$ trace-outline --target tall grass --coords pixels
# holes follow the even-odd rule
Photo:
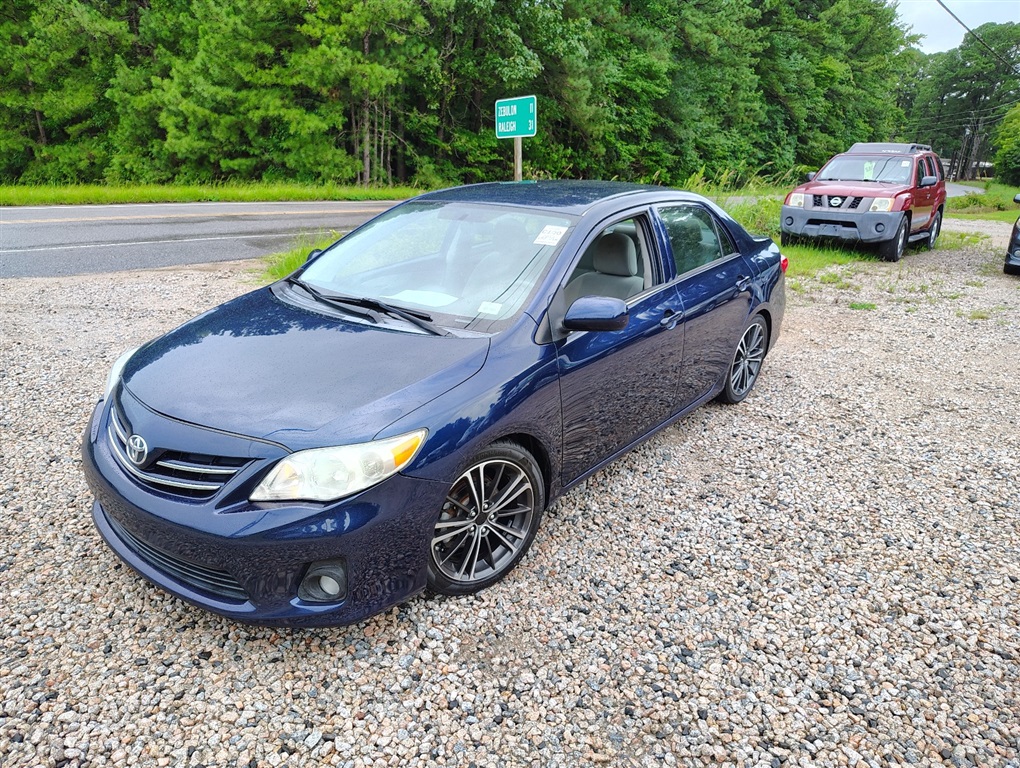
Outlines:
[[[365,187],[330,184],[262,183],[226,183],[194,185],[92,185],[44,186],[0,185],[0,206],[197,202],[242,202],[399,200],[418,194],[422,191],[409,187]]]

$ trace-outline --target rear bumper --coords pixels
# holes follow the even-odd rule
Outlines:
[[[795,237],[814,238],[830,238],[853,242],[874,243],[890,240],[894,237],[904,216],[903,212],[884,212],[848,211],[802,208],[783,205],[781,209],[781,232]]]

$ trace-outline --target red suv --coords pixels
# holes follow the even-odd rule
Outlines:
[[[929,146],[917,144],[883,143],[856,143],[847,152],[834,156],[815,174],[808,174],[808,182],[799,186],[786,196],[781,215],[781,241],[783,245],[799,238],[830,238],[877,245],[880,255],[888,261],[899,261],[908,242],[924,242],[932,249],[939,235],[946,195],[942,162]]]

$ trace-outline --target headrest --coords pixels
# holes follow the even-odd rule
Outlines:
[[[611,232],[603,235],[597,242],[593,265],[596,271],[605,274],[628,277],[635,276],[637,272],[637,259],[634,241],[626,235],[618,232]]]

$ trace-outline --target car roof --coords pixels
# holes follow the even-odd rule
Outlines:
[[[848,151],[843,154],[907,154],[911,155],[926,152],[931,152],[932,148],[928,145],[909,143],[873,142],[859,142],[852,145]]]
[[[462,202],[519,206],[558,210],[567,213],[579,215],[602,203],[613,201],[621,202],[631,197],[636,204],[661,200],[701,200],[698,196],[665,187],[613,181],[575,180],[540,180],[534,181],[485,183],[456,187],[425,194],[415,199],[448,202]]]

